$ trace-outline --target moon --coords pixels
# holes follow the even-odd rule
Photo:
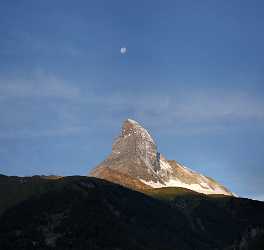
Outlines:
[[[120,52],[122,55],[126,54],[127,50],[127,48],[126,47],[122,47],[120,48]]]

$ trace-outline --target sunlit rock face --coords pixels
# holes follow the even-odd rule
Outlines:
[[[145,164],[151,168],[153,165],[158,167],[159,161],[157,156],[158,154],[156,145],[154,141],[147,131],[147,130],[142,127],[136,122],[129,119],[124,122],[121,134],[118,138],[113,145],[113,149],[112,153],[118,155],[123,155],[127,157],[130,157],[135,160],[142,160]]]
[[[172,187],[182,187],[206,194],[216,194],[233,195],[230,191],[212,179],[201,174],[195,172],[174,160],[170,161],[158,152],[155,142],[147,130],[134,120],[129,119],[124,121],[120,135],[114,142],[112,148],[112,152],[109,157],[96,167],[89,175],[115,182],[125,186],[139,190],[149,188]]]

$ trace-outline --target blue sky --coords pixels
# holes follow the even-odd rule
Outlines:
[[[264,53],[264,1],[229,0],[157,1],[144,0],[124,1],[61,1],[6,1],[0,0],[0,173],[11,175],[55,174],[62,175],[84,175],[110,153],[113,140],[119,133],[123,120],[129,117],[142,123],[153,135],[161,152],[169,159],[175,159],[193,169],[215,178],[239,195],[260,199],[264,199]],[[121,54],[120,47],[127,47],[127,53]]]

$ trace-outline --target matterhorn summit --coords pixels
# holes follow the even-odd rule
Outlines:
[[[93,169],[89,176],[92,176],[108,180],[136,190],[142,190],[151,188],[172,187],[183,187],[200,193],[209,194],[216,194],[233,195],[229,190],[212,179],[203,175],[193,171],[174,160],[168,160],[161,154],[157,150],[155,142],[147,130],[137,122],[131,119],[127,119],[123,124],[121,132],[119,136],[114,142],[112,148],[112,153],[103,162]]]

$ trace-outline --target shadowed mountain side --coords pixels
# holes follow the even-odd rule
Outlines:
[[[209,239],[211,237],[220,244],[224,241],[233,239],[237,239],[228,247],[222,249],[239,249],[243,250],[247,249],[258,250],[264,249],[264,202],[222,195],[204,195],[182,188],[167,187],[169,188],[160,188],[147,190],[143,191],[147,194],[160,200],[166,201],[174,207],[180,208],[185,214],[195,231],[203,231]]]
[[[12,206],[24,200],[25,200],[34,195],[37,195],[54,189],[58,185],[56,181],[63,177],[57,176],[42,176],[24,177],[10,176],[0,175],[0,216],[3,211]]]
[[[19,249],[108,249],[161,249],[193,249],[195,243],[201,249],[209,249],[211,244],[202,239],[200,235],[193,232],[184,215],[179,209],[174,209],[164,203],[139,193],[105,181],[86,177],[69,177],[59,180],[55,189],[33,197],[6,211],[0,218],[0,250]],[[187,242],[190,237],[193,241]]]
[[[145,190],[147,196],[143,194],[103,180],[89,177],[74,176],[62,178],[55,180],[48,180],[38,177],[27,178],[27,182],[13,181],[9,188],[14,191],[14,185],[20,187],[25,186],[22,193],[27,193],[27,199],[21,202],[16,199],[15,205],[5,211],[0,218],[0,250],[23,249],[27,250],[34,249],[50,250],[89,249],[127,250],[131,249],[160,250],[172,250],[177,249],[184,250],[195,249],[199,250],[226,249],[256,250],[262,249],[264,241],[264,203],[250,200],[231,197],[212,197],[181,188],[168,188]],[[2,176],[0,182],[7,178],[19,180],[25,178]],[[0,200],[9,193],[7,188],[5,193],[1,193]],[[38,191],[34,195],[32,190]],[[17,196],[21,196],[18,190]]]

